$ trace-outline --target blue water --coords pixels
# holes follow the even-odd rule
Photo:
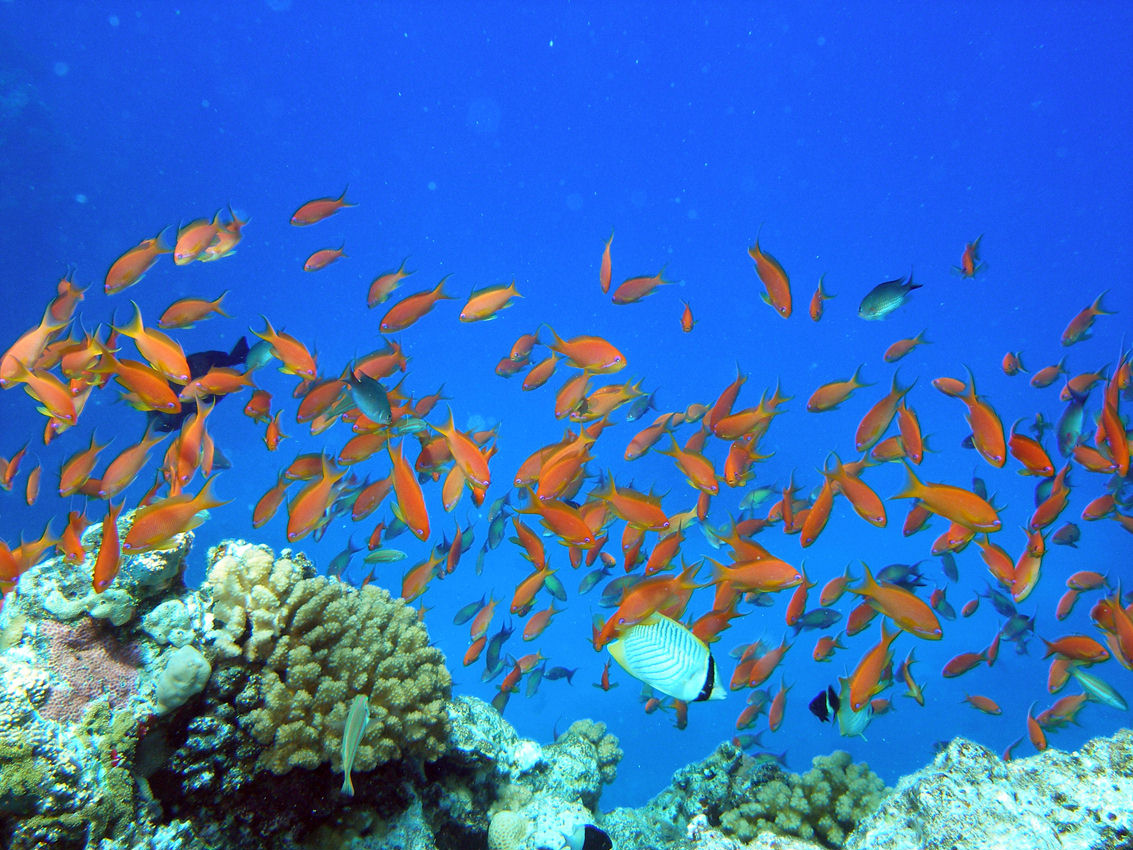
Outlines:
[[[1041,391],[999,369],[1005,351],[1019,351],[1031,372],[1067,356],[1071,374],[1115,363],[1133,313],[1131,79],[1133,11],[1124,3],[963,5],[950,9],[824,4],[669,4],[474,5],[249,3],[85,4],[0,3],[0,251],[5,260],[0,339],[11,340],[36,321],[67,265],[90,290],[79,308],[84,327],[127,318],[131,298],[153,319],[176,297],[220,295],[230,315],[177,334],[187,350],[227,347],[267,317],[316,349],[325,375],[336,375],[352,356],[380,347],[378,311],[365,308],[368,281],[409,255],[413,275],[398,295],[431,286],[447,273],[452,294],[516,279],[524,298],[489,324],[459,324],[459,300],[445,303],[398,338],[412,358],[404,386],[417,397],[444,387],[458,423],[500,422],[489,502],[504,492],[521,459],[564,433],[551,408],[564,372],[533,394],[492,371],[517,337],[548,321],[563,335],[601,334],[624,351],[630,367],[612,380],[641,377],[662,411],[712,401],[740,368],[750,376],[736,408],[751,406],[778,381],[793,398],[760,446],[775,457],[758,467],[756,481],[783,487],[790,472],[808,494],[829,451],[851,458],[856,424],[896,371],[880,357],[891,342],[926,329],[929,341],[898,364],[931,445],[921,477],[967,486],[983,477],[1004,515],[999,543],[1018,556],[1035,486],[1012,459],[999,471],[962,447],[964,406],[932,389],[930,379],[971,370],[1004,422],[1061,414],[1057,385]],[[1027,706],[1051,704],[1039,640],[1023,656],[1005,642],[997,666],[945,681],[938,671],[955,653],[987,647],[1002,622],[985,600],[973,618],[944,623],[944,639],[932,644],[903,634],[893,647],[898,661],[915,646],[925,707],[890,690],[896,711],[873,722],[866,741],[843,739],[808,713],[805,703],[877,641],[876,623],[824,666],[810,660],[816,633],[803,633],[779,670],[791,688],[785,724],[763,744],[802,770],[813,755],[844,747],[892,781],[931,758],[933,742],[964,734],[1000,751],[1024,733]],[[545,681],[534,699],[514,694],[505,714],[526,735],[545,740],[579,716],[605,720],[627,754],[603,805],[638,804],[665,785],[671,772],[732,736],[745,694],[691,708],[688,729],[674,730],[672,713],[642,714],[639,684],[616,669],[610,693],[593,688],[606,659],[587,644],[598,592],[581,598],[564,549],[547,541],[571,600],[541,639],[529,647],[513,636],[509,652],[543,651],[552,664],[580,668],[572,684]],[[272,456],[235,399],[219,405],[209,427],[234,467],[219,476],[214,491],[234,501],[198,531],[199,548],[233,535],[285,546],[283,517],[253,532],[250,508],[298,451],[338,450],[349,436],[342,424],[315,438],[294,422],[293,378],[263,372],[291,436]],[[907,502],[888,501],[889,527],[870,527],[841,499],[821,539],[805,553],[776,526],[757,539],[821,583],[858,563],[917,562],[957,609],[985,584],[987,573],[974,546],[959,555],[960,583],[949,584],[927,548],[944,523],[907,539],[899,533]],[[0,535],[11,544],[63,519],[67,505],[49,495],[60,463],[96,431],[117,452],[141,435],[144,419],[106,391],[95,396],[75,429],[45,449],[35,406],[19,391],[0,394],[0,453],[8,458],[26,441],[44,469],[44,494],[33,508],[22,504],[22,482],[0,497]],[[1080,522],[1083,505],[1103,492],[1108,477],[1073,468],[1067,519],[1083,527],[1078,550],[1048,544],[1041,584],[1019,610],[1036,616],[1038,634],[1093,633],[1087,596],[1063,624],[1052,615],[1069,573],[1095,568],[1130,587],[1130,537],[1115,521]],[[166,226],[208,215],[228,203],[252,216],[235,257],[177,268],[167,258],[124,295],[104,296],[101,278],[117,255]],[[490,698],[497,687],[461,665],[468,629],[451,625],[455,609],[489,591],[506,600],[529,567],[510,543],[488,554],[482,577],[472,567],[487,524],[478,521],[476,550],[423,597],[430,632],[449,657],[459,692]],[[667,458],[654,454],[628,465],[621,452],[642,423],[613,425],[598,441],[591,469],[663,494],[668,512],[689,509],[696,498]],[[796,313],[785,322],[766,307],[745,250],[762,225],[761,242],[791,273]],[[613,306],[597,287],[599,256],[612,228],[614,280],[664,269],[676,283],[636,305]],[[734,645],[782,638],[786,593],[770,608],[749,608],[715,647],[728,676]],[[925,286],[884,323],[857,318],[857,301],[876,283],[909,273]],[[847,377],[860,362],[870,383],[836,413],[807,414],[804,401],[819,384]],[[1128,714],[1092,704],[1051,743],[1065,749],[1129,723]],[[357,206],[305,230],[287,224],[299,203],[346,187]],[[320,542],[299,546],[323,565],[349,541],[367,537],[377,516],[355,528],[339,519]],[[1093,338],[1064,351],[1058,338],[1067,321],[1108,288]],[[481,516],[466,497],[450,517],[429,485],[434,541]],[[965,243],[981,235],[986,270],[970,281],[951,274]],[[314,275],[300,270],[308,253],[344,243],[348,258]],[[889,465],[867,471],[865,480],[886,498],[899,490],[904,472]],[[817,325],[805,313],[820,274],[835,297]],[[1111,660],[1094,670],[1133,699],[1133,675]],[[966,692],[994,697],[1004,715],[988,718],[960,702]],[[713,501],[710,521],[723,524],[743,493],[729,490]],[[690,561],[712,552],[694,529],[682,552]],[[679,332],[681,300],[690,301],[698,323],[690,335]],[[393,542],[419,561],[428,549],[405,535]],[[397,592],[402,569],[384,568],[376,579]],[[354,470],[373,479],[387,473],[381,459]],[[713,438],[707,452],[721,469],[726,446]],[[710,607],[707,589],[692,599],[693,615]]]

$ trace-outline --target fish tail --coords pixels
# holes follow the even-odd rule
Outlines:
[[[176,243],[177,229],[176,225],[169,225],[161,230],[156,236],[154,240],[154,245],[158,253],[171,253],[174,249]]]
[[[1109,290],[1107,289],[1098,295],[1092,304],[1090,310],[1095,316],[1106,315],[1112,315],[1117,311],[1110,311],[1104,308],[1102,304],[1102,300]]]
[[[442,278],[434,289],[433,294],[439,299],[452,299],[453,297],[444,292],[444,284],[451,275],[451,273],[442,277]]]
[[[349,796],[354,796],[354,792],[350,770],[344,773],[344,779],[341,792]]]
[[[921,481],[917,478],[911,467],[906,462],[905,465],[907,476],[906,483],[902,490],[897,493],[893,498],[919,498],[924,486]]]

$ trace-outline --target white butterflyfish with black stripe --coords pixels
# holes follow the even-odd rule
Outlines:
[[[609,652],[621,667],[632,676],[664,694],[686,702],[722,699],[727,695],[717,666],[707,645],[682,624],[662,614],[654,613],[643,621],[624,630],[619,637],[608,645]]]

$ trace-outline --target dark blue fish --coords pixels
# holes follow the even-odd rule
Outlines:
[[[573,684],[572,680],[574,675],[579,668],[568,668],[560,666],[555,666],[546,671],[545,677],[549,680],[553,681],[565,678],[569,684]]]
[[[220,368],[244,365],[248,357],[249,349],[246,339],[242,336],[229,352],[209,350],[185,355],[191,379],[200,377],[214,367]],[[197,401],[182,402],[180,411],[176,413],[167,413],[156,411],[146,411],[150,424],[150,429],[162,432],[168,432],[180,429],[186,419],[197,412]],[[198,400],[202,402],[216,403],[223,399],[223,396],[208,396]],[[170,388],[179,393],[183,386],[169,382]]]

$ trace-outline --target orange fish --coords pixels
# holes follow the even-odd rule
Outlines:
[[[509,306],[513,297],[523,297],[516,288],[516,282],[513,278],[512,284],[491,286],[474,292],[470,295],[459,316],[460,321],[468,323],[493,319],[499,311]]]
[[[67,497],[77,493],[90,477],[96,463],[98,455],[108,444],[97,444],[92,431],[89,447],[76,452],[64,463],[60,473],[60,479],[59,492],[61,497]]]
[[[1022,364],[1021,356],[1021,352],[1007,352],[1002,359],[1001,367],[1005,375],[1013,376],[1022,371],[1027,371]]]
[[[285,498],[286,492],[292,481],[280,475],[276,484],[265,493],[258,501],[253,510],[252,526],[258,528],[267,523],[275,514]]]
[[[1038,388],[1044,388],[1052,384],[1060,375],[1065,373],[1065,356],[1057,364],[1041,369],[1033,375],[1030,381],[1031,386]]]
[[[718,479],[711,462],[702,453],[683,449],[676,443],[676,439],[670,434],[672,442],[672,448],[668,451],[663,451],[659,453],[672,457],[690,485],[702,492],[714,495],[719,492],[719,486]]]
[[[294,337],[284,332],[277,332],[267,317],[262,315],[267,327],[263,333],[253,331],[254,335],[269,343],[272,353],[283,364],[279,371],[310,379],[316,378],[318,372],[316,359],[306,347]]]
[[[953,267],[953,271],[958,272],[962,278],[971,278],[984,269],[986,264],[979,261],[978,253],[979,249],[979,245],[982,238],[982,234],[972,242],[966,243],[961,256],[960,266]]]
[[[612,296],[613,304],[622,305],[636,302],[652,293],[657,287],[672,282],[663,278],[663,269],[653,276],[639,276],[626,279],[616,288]]]
[[[1007,451],[1002,423],[990,404],[977,396],[974,379],[969,368],[969,379],[966,395],[959,398],[966,403],[968,409],[966,419],[972,431],[972,443],[981,456],[997,469],[1004,465]]]
[[[811,412],[823,412],[833,410],[846,400],[854,390],[872,385],[860,380],[860,372],[865,364],[860,364],[848,380],[836,381],[825,384],[814,391],[807,403],[807,410]]]
[[[690,304],[685,300],[683,311],[680,318],[680,324],[682,332],[687,333],[691,332],[696,322],[693,317]]]
[[[890,392],[875,404],[865,415],[860,422],[855,435],[855,446],[858,452],[863,452],[873,447],[881,438],[889,427],[896,413],[897,405],[912,388],[916,381],[904,388],[899,387],[897,380],[897,373],[894,373]]]
[[[452,299],[443,290],[445,282],[450,275],[445,275],[432,290],[426,290],[407,296],[392,306],[380,320],[380,330],[384,333],[391,333],[403,330],[409,327],[433,309],[438,301]]]
[[[1084,309],[1073,318],[1064,331],[1061,337],[1062,346],[1068,346],[1085,339],[1090,338],[1089,332],[1096,317],[1104,315],[1114,315],[1113,311],[1106,310],[1102,305],[1102,299],[1107,292],[1103,291],[1090,306]]]
[[[52,339],[62,330],[66,323],[52,317],[49,307],[44,312],[39,324],[34,328],[28,330],[6,351],[0,361],[0,388],[6,389],[14,383],[18,364],[23,364],[29,370],[39,369],[37,365]]]
[[[161,255],[171,253],[174,247],[170,240],[169,232],[174,228],[169,227],[162,230],[156,237],[144,240],[123,254],[112,264],[105,277],[104,286],[106,294],[114,294],[139,282],[147,271],[155,264]]]
[[[612,282],[612,268],[610,251],[614,232],[611,230],[611,234],[606,242],[601,260],[600,269],[600,284],[603,294],[608,293]]]
[[[907,406],[906,402],[902,400],[897,409],[897,416],[900,440],[906,455],[913,463],[919,465],[923,459],[924,451],[924,440],[915,411]]]
[[[162,332],[144,326],[139,308],[136,302],[131,302],[134,308],[134,318],[123,328],[114,328],[120,333],[132,339],[141,355],[151,366],[170,380],[182,384],[189,382],[190,371],[185,354],[180,345]]]
[[[125,449],[112,461],[103,474],[98,492],[99,497],[108,499],[112,498],[128,487],[135,479],[148,458],[149,450],[166,438],[167,434],[159,434],[152,436],[146,434],[141,441]]]
[[[212,315],[229,316],[221,308],[221,304],[228,291],[212,301],[198,298],[185,298],[175,301],[163,312],[158,322],[158,327],[165,329],[180,329],[193,327],[195,323]]]
[[[1041,445],[1035,440],[1019,433],[1015,430],[1018,422],[1012,428],[1008,444],[1009,453],[1025,467],[1019,472],[1023,474],[1037,476],[1046,478],[1055,475],[1052,461]]]
[[[923,330],[913,338],[902,339],[891,344],[884,354],[884,360],[891,363],[900,360],[916,347],[923,344],[928,344],[924,337],[926,331]]]
[[[490,474],[487,461],[479,446],[467,435],[455,428],[452,411],[450,407],[448,423],[444,428],[432,426],[435,431],[443,436],[454,460],[469,481],[483,488],[489,487],[490,481]]]
[[[416,476],[403,455],[400,443],[396,448],[396,454],[392,443],[388,443],[387,448],[393,467],[391,474],[400,517],[418,539],[423,541],[428,538],[430,529],[428,514],[421,489]]]
[[[942,630],[938,619],[929,605],[901,586],[887,582],[879,583],[873,577],[867,565],[863,564],[865,575],[862,586],[858,588],[849,588],[851,592],[867,598],[878,611],[891,619],[901,629],[926,640],[939,640],[942,636]]]
[[[77,302],[83,300],[86,288],[80,288],[74,285],[73,280],[74,270],[70,269],[65,276],[60,279],[57,285],[57,293],[48,306],[48,311],[53,319],[57,322],[66,322],[70,320],[77,306]]]
[[[400,285],[402,280],[415,272],[405,272],[405,266],[409,257],[405,257],[398,269],[381,273],[371,282],[367,295],[367,305],[370,309],[380,303],[384,303]]]
[[[173,258],[176,265],[181,266],[196,260],[215,239],[218,231],[221,227],[219,210],[212,220],[204,219],[195,220],[179,229],[173,252]]]
[[[121,565],[121,550],[117,525],[124,503],[120,503],[117,507],[108,501],[107,513],[103,522],[101,539],[93,570],[92,585],[95,592],[100,593],[108,588],[118,573]]]
[[[334,472],[326,455],[321,455],[321,474],[309,482],[295,497],[290,504],[288,510],[287,537],[289,542],[295,542],[315,530],[324,523],[328,511],[337,495],[337,483],[345,476],[346,470]]]
[[[766,288],[766,296],[764,300],[770,305],[784,318],[788,318],[792,311],[792,304],[789,277],[777,260],[772,256],[760,250],[758,235],[754,245],[748,248],[748,252],[755,264],[756,273]]]
[[[337,249],[321,249],[314,252],[308,257],[304,263],[303,268],[304,272],[312,272],[324,269],[338,260],[347,256],[344,251],[344,243]]]
[[[24,383],[25,392],[43,405],[39,410],[53,420],[72,426],[76,423],[78,414],[75,405],[75,401],[67,386],[51,373],[37,370],[28,371],[21,362],[16,362],[12,382]]]
[[[279,420],[282,411],[278,411],[268,422],[264,437],[264,442],[269,451],[274,451],[278,448],[279,442],[288,436],[282,432]]]
[[[337,198],[326,197],[312,200],[305,203],[293,214],[290,221],[293,226],[308,226],[323,220],[343,208],[357,206],[344,200],[348,188]]]
[[[881,682],[882,673],[892,660],[891,644],[901,631],[888,632],[883,622],[881,640],[864,655],[850,677],[850,698],[851,708],[855,711],[860,711],[884,687]]]
[[[1003,712],[998,704],[990,698],[979,695],[969,695],[965,696],[964,700],[970,704],[975,708],[987,714],[994,715],[999,715]]]
[[[825,275],[822,275],[809,305],[809,314],[812,321],[817,322],[821,319],[824,313],[824,301],[836,297],[824,291],[823,284]]]
[[[1032,703],[1027,712],[1027,729],[1030,740],[1035,749],[1041,752],[1047,748],[1047,740],[1042,728],[1033,715],[1035,703]]]
[[[966,527],[974,531],[997,531],[1001,526],[1001,522],[994,508],[985,500],[973,492],[951,485],[931,483],[923,483],[916,477],[911,468],[906,463],[907,481],[904,489],[892,498],[916,498],[929,511]]]
[[[170,496],[139,509],[135,512],[132,525],[122,542],[122,550],[132,554],[168,548],[173,537],[197,527],[206,519],[204,512],[229,503],[212,498],[211,486],[214,479],[209,479],[195,497],[184,493]]]
[[[426,590],[430,582],[437,574],[437,568],[441,561],[441,557],[436,552],[424,561],[408,570],[403,579],[401,591],[401,598],[407,602],[411,602],[420,597]]]
[[[549,347],[571,362],[577,368],[587,371],[592,374],[607,374],[619,371],[625,367],[626,360],[619,350],[602,338],[593,336],[579,336],[565,342],[551,327],[547,326],[554,340]]]

